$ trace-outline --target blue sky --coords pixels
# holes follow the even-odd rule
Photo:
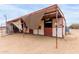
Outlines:
[[[50,4],[0,4],[0,26],[2,22],[3,25],[5,22],[4,14],[5,15],[7,15],[7,19],[9,20],[13,19],[17,17],[19,17],[32,12],[46,7],[50,6]],[[59,4],[60,9],[62,10],[65,16],[67,23],[68,26],[72,24],[73,23],[79,23],[79,4]]]

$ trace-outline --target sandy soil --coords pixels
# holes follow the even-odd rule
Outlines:
[[[8,35],[4,36],[0,36],[0,53],[79,53],[79,30],[71,30],[71,34],[66,36],[64,39],[60,39],[59,37],[58,42],[58,49],[56,49],[56,39],[52,37],[42,36],[27,34],[18,34],[20,33],[16,34]]]

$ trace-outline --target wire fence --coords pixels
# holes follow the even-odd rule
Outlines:
[[[3,25],[5,24],[1,24],[0,29],[0,36],[4,36],[7,35],[7,31],[6,26]]]

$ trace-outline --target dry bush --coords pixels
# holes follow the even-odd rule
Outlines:
[[[79,24],[72,24],[72,26],[71,24],[69,28],[74,29],[79,29]]]

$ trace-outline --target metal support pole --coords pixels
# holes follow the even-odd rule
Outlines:
[[[23,38],[25,34],[24,33],[24,29],[25,31],[24,27],[24,23],[22,19],[21,18],[22,24],[21,22],[22,26],[22,28]]]
[[[58,40],[57,35],[58,37],[57,32],[57,25],[56,27],[56,48],[58,48]]]
[[[37,34],[39,35],[39,27],[37,30]]]
[[[63,23],[63,18],[62,20],[62,40],[64,38],[63,31],[63,26],[64,28]]]
[[[58,48],[58,22],[57,24],[58,20],[58,12],[57,10],[56,17],[56,48]]]
[[[7,32],[7,15],[4,15],[6,27],[6,34]]]

